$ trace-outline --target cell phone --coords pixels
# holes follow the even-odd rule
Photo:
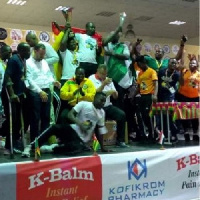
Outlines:
[[[188,40],[187,36],[183,35],[182,38],[183,42],[186,42]]]

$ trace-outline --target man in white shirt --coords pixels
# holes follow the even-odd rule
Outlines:
[[[125,141],[125,128],[126,116],[124,112],[125,111],[123,111],[117,107],[113,106],[110,100],[111,95],[114,99],[117,99],[118,97],[118,93],[116,90],[111,78],[108,78],[107,75],[107,69],[106,65],[102,65],[104,64],[98,66],[97,73],[90,76],[89,78],[94,84],[97,90],[97,92],[104,92],[106,95],[106,102],[103,108],[106,114],[106,117],[110,119],[116,120],[117,124],[117,140],[116,145],[122,147],[129,147],[125,144],[124,139]]]
[[[45,49],[45,54],[44,58],[48,64],[51,71],[54,77],[56,77],[55,75],[54,68],[54,64],[55,64],[59,61],[59,57],[57,53],[53,48],[48,42],[39,41],[35,33],[29,32],[26,36],[26,41],[32,48],[32,49],[39,43],[44,45],[46,50]],[[51,108],[50,115],[51,119],[51,124],[54,124],[56,120],[56,116],[54,114],[53,97],[54,96],[59,105],[60,101],[59,97],[55,91],[54,93],[54,88],[52,84],[50,88],[52,98],[51,101]]]
[[[54,80],[53,76],[49,68],[49,66],[47,62],[44,58],[45,57],[46,49],[44,45],[39,43],[34,47],[34,53],[26,62],[27,70],[26,85],[29,90],[29,94],[31,110],[32,114],[31,113],[30,131],[31,141],[33,141],[39,134],[39,123],[41,119],[41,127],[40,131],[42,131],[49,127],[50,119],[50,110],[51,96],[50,87],[53,83],[56,87],[60,88],[60,83]]]
[[[95,33],[95,26],[93,23],[89,22],[86,25],[86,34],[76,33],[75,36],[79,46],[79,50],[78,51],[80,54],[80,65],[85,71],[85,77],[88,78],[88,76],[94,73],[96,73],[95,72],[97,68],[97,63],[96,58],[98,47],[96,39],[95,39],[92,37]]]
[[[98,47],[96,39],[95,39],[92,37],[95,33],[95,27],[94,23],[90,22],[89,21],[86,25],[86,34],[82,34],[78,33],[75,34],[76,39],[78,42],[79,47],[78,51],[80,54],[80,65],[85,71],[85,77],[87,78],[91,75],[95,73],[96,73],[97,67],[98,67],[96,57],[98,54],[99,56],[101,52],[101,48]],[[120,17],[120,21],[119,25],[115,31],[107,37],[102,40],[102,45],[103,47],[107,45],[112,39],[113,37],[119,33],[122,29],[123,24],[124,22],[124,18]]]
[[[103,145],[103,136],[107,131],[105,124],[105,113],[102,107],[104,106],[106,99],[106,95],[101,92],[97,92],[94,98],[94,102],[88,102],[84,101],[80,102],[69,112],[68,117],[74,124],[68,125],[70,124],[64,124],[54,125],[38,137],[38,142],[41,147],[48,139],[52,135],[56,135],[60,140],[63,145],[64,143],[64,153],[75,152],[79,152],[83,150],[85,146],[91,139],[95,130],[95,135],[96,135],[101,147],[101,152],[109,152]],[[30,151],[34,144],[33,142],[32,144],[27,146],[24,151],[22,155],[25,157],[30,157]]]
[[[39,43],[44,45],[46,49],[44,58],[48,64],[50,69],[53,74],[54,74],[54,67],[53,65],[59,61],[59,58],[57,53],[53,48],[48,42],[39,41],[37,37],[34,33],[31,32],[26,35],[26,41],[30,46],[34,48],[36,44],[37,45]]]

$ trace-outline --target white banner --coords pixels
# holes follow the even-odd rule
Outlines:
[[[115,154],[111,154],[96,156],[92,156],[61,159],[55,159],[38,162],[8,163],[0,164],[0,200],[36,200],[34,199],[43,200],[47,199],[56,200],[198,200],[200,196],[200,182],[199,177],[200,151],[200,147],[189,147],[187,148],[182,148],[162,150],[157,150]]]
[[[151,200],[184,200],[199,199],[200,195],[199,190],[200,185],[199,176],[199,166],[200,160],[199,147],[194,147],[190,148],[185,148],[162,150],[148,151],[108,155],[101,156],[102,164],[103,200],[133,200],[137,199],[144,200],[148,199]]]

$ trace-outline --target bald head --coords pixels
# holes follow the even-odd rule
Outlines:
[[[36,35],[36,34],[30,32],[30,34],[29,32],[26,36],[26,41],[30,46],[31,47],[36,47],[34,46],[38,44],[38,39]]]
[[[17,48],[18,53],[22,59],[28,59],[30,56],[30,48],[29,44],[25,43],[26,42],[23,42],[19,43],[19,44]]]
[[[10,58],[12,54],[12,49],[9,47],[11,46],[5,45],[1,47],[0,50],[0,58],[5,61],[6,60]]]
[[[86,34],[92,36],[95,34],[95,28],[96,28],[94,24],[95,23],[89,22],[86,24]]]
[[[120,38],[120,33],[116,33],[115,35],[115,31],[111,31],[110,34],[112,37],[111,42],[114,44],[118,43]]]

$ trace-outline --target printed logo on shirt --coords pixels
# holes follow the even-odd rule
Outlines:
[[[84,90],[88,88],[89,87],[85,84],[84,83],[83,88]]]
[[[198,88],[198,85],[196,81],[191,79],[189,82],[189,86],[193,88]]]
[[[75,65],[79,66],[78,65],[78,61],[76,53],[74,53],[73,56],[72,64]]]
[[[141,82],[140,87],[142,90],[147,90],[147,86],[145,82]]]
[[[90,38],[86,40],[86,48],[90,48],[88,49],[93,50],[96,46],[96,44],[93,39]]]
[[[163,80],[161,84],[162,87],[167,88],[169,89],[170,87],[170,82],[174,81],[172,79],[172,77],[169,77],[163,76],[162,75],[161,80]]]

